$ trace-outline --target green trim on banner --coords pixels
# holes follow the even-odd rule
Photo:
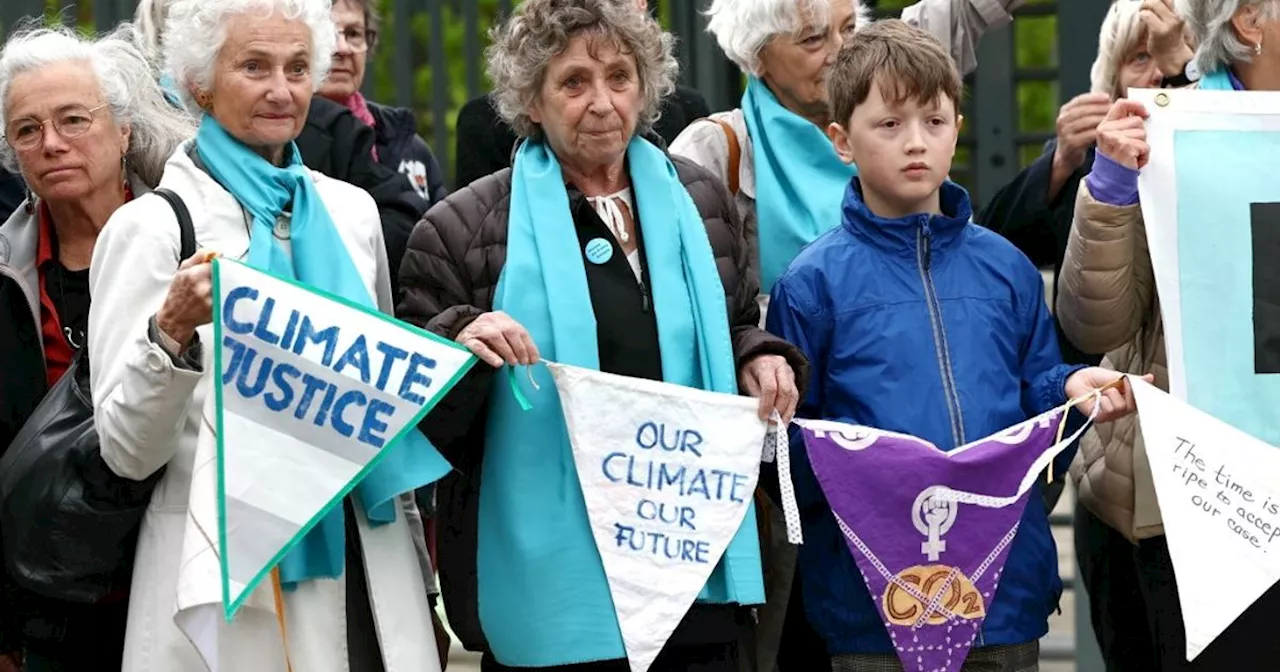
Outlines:
[[[210,261],[214,297],[216,302],[212,310],[214,341],[213,347],[215,407],[217,484],[216,495],[217,504],[219,559],[222,597],[224,606],[229,603],[229,571],[225,560],[227,553],[224,445],[224,423],[222,409],[224,404],[222,379],[223,365],[222,347],[223,335],[223,327],[220,307],[222,294],[221,273],[221,259],[216,257]],[[230,622],[234,611],[226,611],[226,620]]]
[[[294,547],[383,461],[393,447],[412,431],[416,431],[421,421],[436,405],[470,370],[478,360],[466,347],[399,320],[382,312],[294,280],[281,278],[234,260],[218,258],[213,261],[213,279],[215,300],[213,325],[216,344],[214,356],[216,379],[215,409],[217,428],[218,501],[220,561],[224,610],[226,621],[231,622],[235,614],[256,588]],[[229,575],[226,563],[226,526],[224,445],[223,441],[222,346],[222,296],[219,268],[220,263],[235,263],[257,273],[343,305],[435,342],[467,353],[468,357],[455,373],[412,418],[397,435],[387,442],[374,458],[284,545],[246,586],[240,597],[233,602],[230,599]]]

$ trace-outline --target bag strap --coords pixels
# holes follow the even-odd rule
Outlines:
[[[165,199],[169,204],[176,215],[180,231],[180,253],[179,264],[195,254],[197,248],[194,228],[190,213],[183,200],[178,194],[166,188],[156,188],[153,193]]]
[[[736,196],[739,191],[739,178],[741,150],[737,135],[731,124],[726,120],[707,118],[721,127],[726,137],[728,145],[728,187],[731,194]]]

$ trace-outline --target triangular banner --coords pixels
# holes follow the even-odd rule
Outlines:
[[[708,392],[660,382],[625,377],[550,363],[560,396],[593,535],[599,549],[632,672],[646,672],[697,597],[741,526],[756,487],[767,426],[758,416],[756,399]]]
[[[1059,440],[1065,406],[946,454],[924,439],[871,428],[827,421],[799,421],[810,463],[880,613],[904,668],[912,672],[959,672],[987,614],[1032,486],[1046,466],[1081,433]]]
[[[1138,407],[1140,423],[1175,575],[1186,635],[1186,660],[1193,660],[1280,578],[1280,453],[1277,449],[1189,405],[1135,377],[1129,377]]]
[[[219,547],[225,616],[229,621],[254,589],[298,542],[375,468],[391,447],[417,428],[418,422],[476,361],[467,349],[372,310],[231,261],[218,258],[214,263],[215,401],[217,430]]]

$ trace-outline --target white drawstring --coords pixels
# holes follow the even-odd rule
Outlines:
[[[626,218],[617,201],[621,199],[625,200],[630,208],[631,194],[632,189],[628,188],[610,195],[597,197],[588,197],[589,202],[606,225],[615,235],[620,243],[627,244],[630,240],[630,236],[627,231]]]

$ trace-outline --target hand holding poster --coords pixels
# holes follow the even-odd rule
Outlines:
[[[1132,376],[1131,379],[1174,569],[1186,632],[1187,660],[1193,660],[1247,609],[1280,578],[1280,451]],[[1224,589],[1224,577],[1230,577],[1230,589]]]
[[[418,422],[476,361],[466,349],[379,313],[275,277],[236,262],[217,259],[214,268],[215,301],[214,314],[218,456],[218,526],[224,609],[228,620],[265,576],[402,442],[412,437],[424,443],[416,460],[435,460],[429,469],[437,478],[448,471],[448,464],[416,433]]]
[[[921,438],[831,421],[799,421],[810,464],[881,615],[904,668],[910,672],[958,672],[984,622],[1034,482],[1057,454],[1069,446],[1083,430],[1060,441],[1060,430],[1068,409],[1064,406],[991,436],[945,453]]]
[[[603,563],[632,672],[647,670],[701,591],[742,525],[756,487],[767,424],[757,417],[756,399],[707,392],[660,382],[636,379],[549,363],[560,396],[593,535]]]

